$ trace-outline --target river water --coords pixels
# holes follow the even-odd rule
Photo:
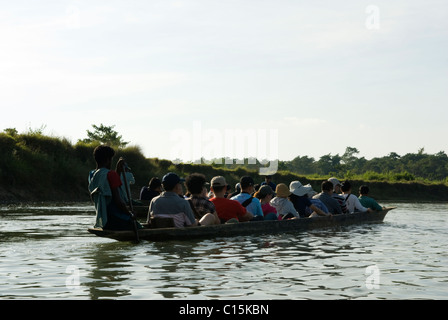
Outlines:
[[[234,299],[407,299],[448,299],[448,203],[395,203],[389,202],[382,205],[399,207],[387,214],[384,223],[344,227],[278,235],[265,235],[210,239],[185,242],[173,241],[156,243],[145,241],[137,244],[106,239],[89,234],[86,229],[94,224],[94,213],[92,204],[47,204],[1,207],[0,212],[0,299]]]

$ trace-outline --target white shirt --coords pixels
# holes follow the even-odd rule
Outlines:
[[[341,194],[345,199],[348,212],[350,213],[354,213],[355,211],[366,212],[367,212],[367,208],[363,207],[359,200],[355,195],[349,194]]]

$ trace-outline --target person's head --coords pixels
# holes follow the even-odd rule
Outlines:
[[[290,184],[289,191],[290,189],[291,194],[296,196],[301,197],[307,195],[312,189],[313,188],[309,185],[303,186],[301,182],[299,181],[292,181]]]
[[[227,191],[227,183],[224,177],[222,176],[216,176],[212,178],[211,183],[211,190],[217,198],[223,198],[225,194]]]
[[[349,181],[347,180],[343,182],[341,186],[341,190],[343,193],[347,193],[351,192],[352,187]]]
[[[275,192],[277,197],[286,198],[291,194],[291,192],[286,184],[282,183],[281,183],[277,185],[276,188]]]
[[[243,176],[240,180],[241,191],[249,193],[252,193],[254,189],[254,181],[251,177],[247,176]]]
[[[162,184],[161,180],[157,177],[154,177],[150,180],[149,184],[149,188],[152,190],[156,191],[161,192],[161,188]]]
[[[186,182],[185,182],[188,192],[192,194],[193,195],[205,195],[207,192],[206,185],[208,184],[206,180],[205,175],[198,173],[193,173],[186,178]]]
[[[332,183],[333,187],[333,191],[336,193],[340,193],[340,189],[341,185],[340,181],[336,178],[332,177],[333,178],[329,178],[328,181]]]
[[[266,175],[265,178],[265,182],[268,183],[272,181],[272,176],[270,175]]]
[[[95,148],[93,152],[93,156],[97,164],[97,168],[101,168],[104,167],[104,168],[111,169],[112,161],[113,156],[114,158],[115,152],[112,147],[110,147],[106,145],[100,145]]]
[[[162,179],[162,184],[165,191],[174,192],[180,195],[183,193],[181,182],[185,181],[186,180],[180,178],[177,174],[170,172],[165,175]]]
[[[269,201],[271,198],[272,200],[273,192],[272,188],[268,185],[264,185],[259,188],[259,189],[254,195],[255,197],[261,201],[263,200],[265,201]]]
[[[327,193],[333,193],[333,183],[329,181],[323,181],[321,185],[321,188],[322,192]]]
[[[359,189],[359,194],[364,195],[368,195],[369,193],[369,187],[365,185],[362,185]]]

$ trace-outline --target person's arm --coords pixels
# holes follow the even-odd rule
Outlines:
[[[120,188],[122,183],[120,178],[117,172],[111,171],[110,170],[107,176],[107,177],[111,190],[112,196],[112,200],[117,207],[123,212],[127,214],[132,215],[131,214],[121,196],[120,195]]]
[[[189,200],[184,200],[185,202],[184,207],[185,212],[184,212],[192,224],[193,226],[197,225],[197,221],[198,222],[195,217],[190,205],[188,201]]]
[[[350,199],[355,201],[355,209],[361,212],[369,212],[372,211],[368,208],[366,208],[363,206],[362,205],[357,197],[351,198],[353,199]]]
[[[383,207],[378,204],[376,200],[372,199],[372,202],[375,210],[380,211],[384,210],[383,209]]]
[[[237,216],[239,221],[242,222],[249,221],[253,219],[254,217],[254,215],[250,212],[237,201],[234,201],[238,204],[236,206],[238,209]]]
[[[239,221],[243,222],[252,220],[254,217],[254,215],[250,212],[246,210],[246,212],[243,216],[239,217]]]
[[[262,217],[264,217],[264,216],[260,201],[256,198],[253,198],[252,203],[255,207],[255,211],[254,215],[256,216],[258,215]]]
[[[320,216],[326,216],[329,214],[327,214],[315,205],[313,203],[312,205],[311,203],[310,208]]]

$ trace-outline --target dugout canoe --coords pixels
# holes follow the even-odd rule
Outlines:
[[[389,211],[396,208],[392,207],[380,211],[369,213],[359,213],[336,215],[329,217],[306,218],[277,221],[262,221],[206,226],[178,228],[148,228],[138,230],[140,240],[141,239],[152,241],[181,240],[188,240],[198,238],[205,238],[228,237],[261,234],[270,234],[305,231],[314,229],[369,223],[378,223],[382,222]],[[105,230],[98,228],[89,228],[87,231],[100,237],[110,238],[121,241],[132,241],[136,238],[133,231],[119,231]]]

